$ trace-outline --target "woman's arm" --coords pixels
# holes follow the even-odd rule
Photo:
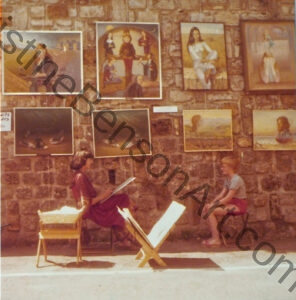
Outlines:
[[[92,205],[93,205],[108,198],[109,197],[110,197],[113,191],[112,189],[109,189],[105,190],[105,191],[94,198],[92,199],[91,204]]]
[[[188,48],[188,50],[192,60],[200,60],[201,58],[194,50],[194,48],[191,44]]]

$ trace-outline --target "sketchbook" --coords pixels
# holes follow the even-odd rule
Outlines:
[[[114,189],[111,195],[113,195],[120,191],[121,190],[130,183],[136,179],[136,177],[130,177],[117,187]]]
[[[136,177],[130,177],[121,184],[114,189],[110,196],[102,201],[101,202],[101,203],[106,201],[107,200],[112,196],[117,193],[125,187],[130,183],[136,179]]]

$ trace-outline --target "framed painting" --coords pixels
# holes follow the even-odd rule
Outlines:
[[[253,110],[253,146],[254,150],[296,150],[296,110]]]
[[[183,66],[183,84],[185,90],[228,90],[228,78],[226,56],[225,38],[224,29],[224,24],[220,23],[180,23],[181,35],[182,60]]]
[[[160,38],[159,24],[155,23],[129,23],[97,22],[96,27],[97,61],[97,88],[101,95],[102,99],[116,99],[133,98],[145,100],[152,99],[156,100],[162,98]]]
[[[74,153],[73,140],[73,112],[72,108],[14,108],[14,121],[15,143],[15,155],[18,156],[46,155],[71,155]]]
[[[245,73],[245,90],[248,92],[258,92],[283,93],[287,94],[296,92],[296,78],[295,33],[295,24],[291,21],[242,21],[241,25],[243,44],[244,67]]]
[[[187,152],[210,151],[233,151],[232,120],[232,109],[222,109],[220,110],[183,110],[183,121],[184,143],[184,151]]]
[[[93,118],[93,123],[94,153],[95,157],[108,157],[131,156],[131,157],[151,155],[152,154],[149,109],[123,109],[121,110],[108,110],[94,111],[92,116]]]
[[[34,94],[38,95],[42,94],[49,95],[68,95],[73,93],[77,94],[82,90],[83,84],[82,36],[82,32],[54,31],[23,31],[9,30],[2,33],[4,47],[3,50],[3,57],[2,66],[3,70],[2,89],[4,94],[12,94],[23,95]]]

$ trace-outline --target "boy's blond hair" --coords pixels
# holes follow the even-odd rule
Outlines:
[[[227,157],[223,157],[221,161],[222,164],[225,164],[231,167],[234,171],[238,171],[239,166],[240,162],[238,158],[234,156],[225,156]]]

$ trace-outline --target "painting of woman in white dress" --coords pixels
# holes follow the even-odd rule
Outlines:
[[[244,59],[244,67],[245,89],[247,92],[262,93],[268,91],[273,93],[278,92],[288,94],[294,94],[296,90],[296,67],[295,44],[295,26],[293,21],[265,21],[257,20],[251,21],[241,21],[242,45],[242,52]]]
[[[224,32],[223,24],[193,23],[181,23],[183,67],[184,88],[188,89],[215,90],[227,88],[227,77],[225,53]]]

